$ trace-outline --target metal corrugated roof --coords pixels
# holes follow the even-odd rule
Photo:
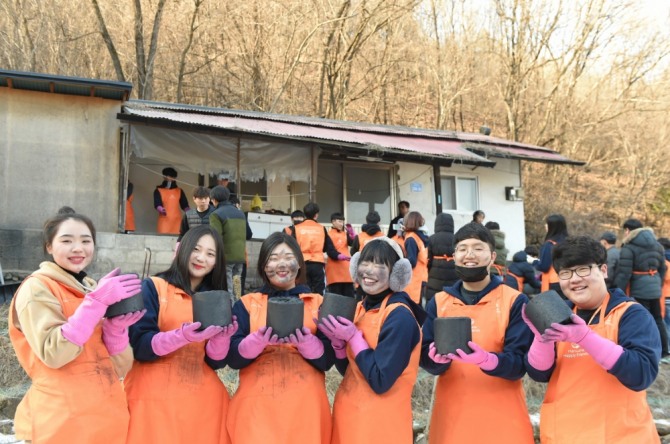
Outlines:
[[[6,87],[19,90],[25,90],[60,94],[95,97],[123,101],[128,99],[132,90],[132,84],[126,82],[110,81],[46,74],[4,70],[0,70],[0,87]]]
[[[123,106],[124,114],[118,115],[121,120],[131,120],[128,116],[138,116],[147,121],[170,123],[179,123],[210,128],[214,128],[285,138],[315,141],[325,145],[346,144],[351,147],[365,150],[365,155],[372,157],[383,157],[389,154],[408,154],[414,157],[422,157],[426,159],[441,158],[475,165],[494,166],[495,163],[469,151],[462,146],[462,142],[455,140],[444,140],[406,135],[384,134],[374,132],[354,131],[343,128],[313,126],[282,121],[253,118],[237,115],[207,114],[184,112],[163,108],[157,108],[134,102]]]
[[[283,123],[310,128],[309,133],[313,137],[317,132],[320,138],[328,137],[328,133],[320,131],[316,132],[315,128],[366,134],[365,139],[373,140],[372,135],[381,135],[388,144],[391,137],[394,142],[403,142],[397,148],[431,156],[449,156],[467,163],[468,158],[473,160],[473,164],[479,164],[483,158],[493,157],[552,163],[581,165],[585,162],[572,160],[548,148],[513,141],[479,134],[365,123],[334,120],[311,117],[276,114],[255,111],[237,110],[160,102],[134,100],[127,102],[128,109],[144,109],[163,110],[179,114],[198,116],[184,119],[193,125],[203,121],[205,116],[249,119],[255,122],[248,131],[254,132],[254,127],[261,122]],[[175,114],[162,116],[170,121]],[[211,119],[206,125],[217,126]],[[381,147],[392,148],[387,144],[379,143]],[[472,154],[478,155],[479,159],[473,159]],[[494,162],[488,161],[488,166],[492,166]],[[367,144],[375,145],[375,141]],[[439,140],[441,143],[431,143]],[[350,135],[346,138],[355,138]]]

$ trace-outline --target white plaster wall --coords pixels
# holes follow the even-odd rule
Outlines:
[[[435,190],[433,178],[433,168],[429,165],[418,164],[403,162],[398,162],[397,185],[397,202],[404,200],[410,202],[410,211],[419,211],[426,221],[426,227],[430,235],[434,232],[434,221],[436,216],[435,195]],[[397,215],[397,206],[391,210],[394,217]],[[390,221],[382,221],[382,223],[388,224]]]
[[[493,221],[497,222],[506,236],[506,248],[510,251],[507,260],[511,260],[514,253],[525,248],[525,234],[523,201],[506,201],[505,196],[505,186],[520,187],[520,177],[519,172],[520,164],[519,160],[494,158],[496,165],[493,169],[487,168],[458,165],[450,168],[442,168],[441,173],[446,175],[455,174],[473,175],[479,177],[479,209],[485,212],[486,217],[484,222]],[[466,223],[471,222],[473,211],[461,212],[449,211],[454,218],[456,230]]]
[[[45,219],[55,214],[61,206],[68,205],[91,218],[99,231],[116,231],[118,222],[119,152],[119,125],[116,115],[120,110],[121,102],[112,100],[0,88],[0,203],[0,228],[13,229],[40,229]]]

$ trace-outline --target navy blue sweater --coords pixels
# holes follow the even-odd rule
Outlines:
[[[617,378],[623,385],[632,390],[637,391],[645,390],[652,384],[658,373],[658,367],[661,354],[661,347],[660,336],[654,320],[648,310],[636,303],[627,309],[620,319],[617,342],[624,350],[622,355],[608,372]],[[526,356],[525,363],[528,374],[533,380],[540,382],[549,382],[556,365],[545,371],[538,371],[530,365]],[[627,301],[635,301],[629,298],[619,289],[611,289],[610,294],[610,299],[605,311],[606,316],[614,308]],[[592,325],[600,323],[600,316],[598,313],[591,322]],[[570,301],[566,301],[571,308],[575,306]]]
[[[372,389],[377,394],[383,394],[391,388],[406,368],[409,363],[412,352],[420,339],[420,324],[425,316],[421,307],[414,303],[405,292],[393,293],[386,304],[401,303],[408,306],[410,310],[399,308],[392,311],[387,317],[381,328],[376,348],[361,351],[355,358],[356,364]],[[366,312],[380,307],[383,298],[372,300],[366,297],[362,303]],[[344,375],[349,363],[348,358],[337,359],[336,366],[339,372]]]
[[[226,362],[232,369],[241,369],[251,364],[256,359],[247,359],[240,355],[239,350],[239,343],[250,334],[250,320],[248,311],[240,299],[233,306],[232,314],[237,317],[238,329],[231,339],[230,350],[226,358]],[[314,359],[304,359],[311,365],[317,369],[324,372],[331,368],[335,360],[334,352],[328,338],[317,330],[316,336],[321,340],[324,346],[324,353],[321,357]],[[298,298],[300,294],[311,293],[311,290],[306,285],[299,285],[288,291],[276,290],[270,287],[265,286],[258,291],[263,294],[268,294],[268,298],[277,297],[294,297]]]
[[[525,373],[524,357],[532,342],[533,334],[523,321],[521,314],[522,306],[529,301],[526,295],[520,294],[512,305],[509,315],[509,322],[505,334],[503,350],[501,353],[495,353],[498,357],[499,362],[497,367],[490,371],[481,370],[486,374],[512,380],[521,379]],[[432,299],[426,306],[427,318],[422,329],[423,333],[421,359],[421,367],[433,375],[440,375],[449,369],[451,364],[439,364],[433,361],[428,355],[430,345],[434,340],[434,332],[433,321],[437,316],[436,300]],[[497,276],[492,275],[490,284],[480,292],[473,305],[483,298],[500,285],[503,285],[501,279]],[[446,287],[445,291],[450,295],[462,301],[467,304],[461,293],[463,282],[459,280],[453,287]]]
[[[151,343],[153,336],[160,332],[158,324],[159,302],[157,290],[152,280],[148,278],[142,281],[142,291],[144,306],[147,311],[143,317],[136,323],[129,327],[129,336],[135,359],[139,361],[143,361],[148,362],[158,360],[161,356],[154,353]],[[226,359],[219,361],[214,361],[205,354],[205,362],[214,369],[225,367]],[[199,288],[198,291],[207,291],[209,288]]]

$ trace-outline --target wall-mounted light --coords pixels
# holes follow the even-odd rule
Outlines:
[[[505,194],[506,200],[511,201],[523,201],[524,195],[524,191],[522,188],[518,187],[505,187]]]

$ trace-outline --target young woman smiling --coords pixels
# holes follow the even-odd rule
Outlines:
[[[331,436],[331,415],[325,387],[325,373],[333,364],[334,354],[329,340],[317,330],[314,322],[323,299],[321,295],[312,293],[304,283],[306,270],[300,247],[293,237],[283,232],[270,234],[261,246],[258,263],[258,274],[263,278],[264,286],[257,292],[245,295],[232,307],[240,328],[232,339],[230,356],[228,362],[231,367],[240,370],[240,381],[238,389],[232,399],[227,421],[227,426],[232,442],[253,444],[267,442],[278,444],[307,443],[328,444]],[[300,298],[304,304],[303,328],[283,339],[278,338],[266,324],[267,302],[274,297]]]
[[[126,378],[125,385],[131,418],[128,443],[163,442],[229,443],[225,421],[230,396],[214,370],[224,366],[230,343],[230,338],[237,328],[236,322],[226,327],[210,326],[199,332],[200,322],[192,322],[192,296],[195,292],[227,289],[222,239],[210,225],[200,225],[189,230],[182,238],[178,252],[169,269],[143,281],[142,288],[146,313],[140,321],[130,329],[130,339],[133,346],[136,362]]]
[[[124,393],[120,381],[132,364],[132,353],[128,343],[127,327],[141,317],[142,311],[109,319],[103,319],[107,306],[140,292],[140,281],[136,275],[122,274],[116,269],[95,283],[84,271],[94,258],[96,232],[91,219],[71,211],[66,213],[61,213],[45,222],[43,233],[43,247],[53,260],[40,263],[40,268],[24,281],[11,303],[9,321],[9,334],[19,361],[32,380],[32,385],[16,410],[15,427],[17,438],[28,442],[71,443],[74,435],[76,442],[105,442],[121,444],[125,443],[129,419]]]

